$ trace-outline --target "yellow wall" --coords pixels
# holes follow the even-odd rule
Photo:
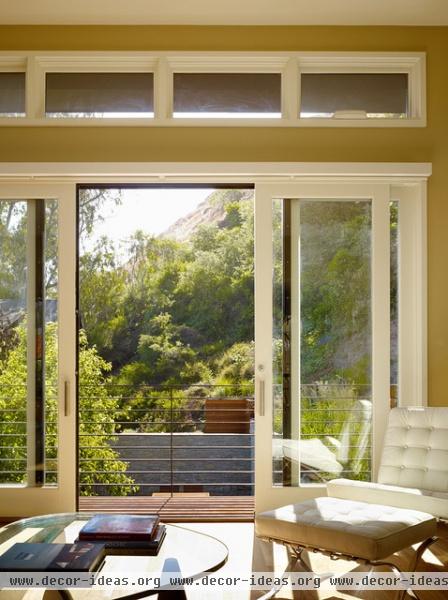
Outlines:
[[[251,128],[249,132],[240,128],[143,128],[121,127],[113,128],[14,127],[0,128],[0,161],[317,161],[412,161],[433,163],[433,173],[429,185],[428,226],[429,260],[429,396],[431,405],[448,405],[448,206],[448,28],[378,27],[124,27],[0,26],[0,51],[29,50],[219,50],[308,51],[427,51],[428,125],[425,129],[365,129]]]

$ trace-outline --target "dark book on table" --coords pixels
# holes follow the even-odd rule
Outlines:
[[[99,514],[92,517],[84,526],[79,533],[79,541],[109,540],[120,541],[151,541],[155,535],[160,518],[156,515],[145,515]]]
[[[166,534],[166,526],[160,523],[153,538],[149,541],[143,541],[135,540],[131,541],[115,540],[109,540],[105,541],[106,551],[107,555],[127,554],[132,555],[142,555],[153,556],[157,555],[159,551]]]
[[[164,539],[166,535],[166,526],[160,523],[153,538],[149,541],[131,540],[105,540],[104,543],[107,555],[122,554],[129,554],[134,555],[138,554],[152,556],[157,555]]]
[[[104,543],[96,543],[79,541],[72,544],[46,543],[16,543],[0,557],[0,572],[37,571],[82,571],[89,572],[99,570],[103,563],[106,553]]]

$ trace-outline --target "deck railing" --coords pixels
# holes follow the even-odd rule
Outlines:
[[[253,386],[222,385],[156,386],[129,387],[112,384],[90,386],[83,383],[79,388],[79,495],[127,496],[184,493],[241,496],[254,494],[254,409]],[[358,479],[369,479],[371,475],[371,399],[369,386],[318,383],[301,386],[300,414],[293,424],[300,429],[300,440],[311,441],[315,446],[332,455],[341,468],[337,475]],[[0,483],[26,483],[29,464],[26,386],[7,386],[0,391]],[[288,470],[305,482],[323,481],[336,475],[305,459],[296,435],[286,436],[284,430],[282,386],[274,386],[273,439],[273,483],[279,485],[292,485],[294,476],[288,482]],[[57,483],[57,420],[54,393],[49,390],[47,399],[45,485]],[[299,450],[294,455],[294,443]]]
[[[350,479],[367,480],[371,479],[372,417],[371,386],[362,384],[347,384],[320,382],[300,385],[300,408],[294,418],[285,418],[283,385],[273,385],[274,426],[273,443],[273,485],[296,485],[299,480],[303,483],[324,482],[336,477],[345,477]]]
[[[33,439],[36,433],[35,428],[29,425],[31,411],[28,406],[28,393],[26,384],[2,384],[0,391],[0,483],[4,484],[29,485],[34,485],[33,478],[36,469],[33,460]],[[44,427],[45,451],[45,458],[42,469],[44,476],[43,485],[57,485],[57,454],[58,450],[57,429],[57,401],[54,384],[50,383],[46,385],[45,396],[45,420]]]
[[[109,385],[102,389],[100,395],[95,397],[90,386],[82,385],[79,392],[80,410],[79,435],[80,495],[149,495],[153,494],[194,493],[217,495],[254,495],[254,443],[253,432],[254,406],[252,385],[140,386],[134,389],[127,386]],[[115,415],[109,414],[105,397],[115,406]],[[99,434],[98,426],[106,430]]]

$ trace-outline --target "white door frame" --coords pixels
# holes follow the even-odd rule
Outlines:
[[[59,302],[60,339],[59,374],[59,485],[56,490],[48,488],[26,488],[15,486],[0,486],[0,514],[7,516],[22,516],[61,510],[74,510],[76,502],[76,427],[74,401],[76,330],[75,323],[76,220],[76,183],[253,183],[256,187],[256,196],[266,183],[275,183],[277,189],[286,182],[338,184],[342,182],[381,184],[391,185],[404,196],[409,196],[415,207],[407,217],[413,222],[407,229],[407,248],[414,248],[414,267],[407,270],[400,280],[400,287],[420,285],[421,295],[400,308],[401,312],[418,327],[412,337],[401,328],[400,349],[405,352],[411,341],[414,353],[407,374],[408,389],[416,389],[409,379],[414,377],[418,384],[414,401],[426,402],[426,182],[432,171],[431,163],[149,163],[0,163],[0,197],[14,199],[57,197],[59,201],[59,230],[64,233],[60,241]],[[259,511],[289,499],[288,490],[276,489],[272,498],[272,485],[266,485],[265,471],[271,472],[271,460],[259,452],[263,439],[271,441],[272,432],[267,416],[261,419],[257,416],[256,506]],[[263,263],[271,264],[270,243],[259,243],[256,250],[257,272],[257,291],[260,285],[259,271]],[[257,332],[258,353],[256,363],[270,364],[264,345],[271,347],[266,328],[263,334],[258,325]],[[257,238],[262,231],[271,238],[265,205],[258,214],[256,229]],[[264,380],[266,391],[269,387],[269,372],[257,373],[256,406],[260,405],[260,382]],[[64,416],[64,391],[65,381],[71,385],[73,403]],[[257,292],[255,304],[257,314],[266,313],[266,306]],[[315,491],[303,491],[315,497]],[[269,402],[267,397],[264,405],[268,410]],[[406,385],[400,380],[403,390]],[[415,376],[415,364],[418,368]]]
[[[400,248],[400,284],[399,301],[400,329],[399,383],[402,387],[400,396],[413,388],[412,405],[426,405],[426,303],[425,238],[422,232],[426,227],[425,212],[425,185],[393,187],[386,181],[344,182],[323,178],[317,183],[269,183],[256,185],[255,212],[255,312],[256,318],[255,339],[256,397],[255,484],[256,512],[326,494],[325,484],[300,484],[289,487],[273,487],[272,450],[273,431],[272,364],[272,278],[273,268],[272,201],[279,198],[334,199],[372,199],[371,289],[372,309],[372,366],[373,434],[372,473],[375,480],[378,472],[383,437],[390,407],[390,306],[389,277],[390,251],[390,224],[389,205],[391,200],[400,199],[404,220],[399,219],[400,237],[405,249]],[[415,252],[406,252],[413,246]]]
[[[75,321],[76,225],[76,216],[75,205],[72,200],[76,192],[76,187],[73,183],[60,184],[23,182],[17,183],[4,183],[0,182],[0,199],[11,200],[54,199],[58,200],[58,329],[58,453],[57,457],[58,485],[38,487],[18,485],[1,485],[0,490],[0,514],[9,517],[27,516],[64,511],[73,512],[76,506],[76,413],[74,405],[75,399],[75,346],[76,334]]]

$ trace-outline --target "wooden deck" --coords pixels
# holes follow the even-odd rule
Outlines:
[[[155,513],[159,514],[161,519],[166,522],[252,522],[254,518],[254,497],[232,496],[223,497],[215,496],[193,495],[166,496],[104,497],[79,497],[79,511],[85,512],[122,513],[134,514]]]

